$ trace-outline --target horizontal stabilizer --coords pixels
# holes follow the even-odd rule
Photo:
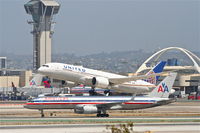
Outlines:
[[[109,81],[111,84],[121,84],[125,82],[133,81],[137,80],[144,79],[154,76],[161,76],[167,73],[165,72],[166,73],[162,72],[164,73],[159,73],[147,75],[133,76],[129,77],[117,78],[110,78]]]

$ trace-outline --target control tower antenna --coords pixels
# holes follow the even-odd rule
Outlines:
[[[33,34],[33,68],[34,70],[38,69],[41,65],[51,62],[51,38],[54,32],[53,29],[55,22],[53,22],[53,15],[58,13],[60,6],[56,1],[52,0],[30,0],[29,2],[24,5],[27,14],[33,15],[32,16],[32,21],[28,21],[28,24],[32,24],[33,26],[33,31],[30,32]]]

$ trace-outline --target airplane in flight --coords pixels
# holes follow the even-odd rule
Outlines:
[[[164,67],[166,63],[165,61],[162,61],[154,67],[155,68],[145,75],[133,76],[125,76],[117,74],[102,71],[85,68],[82,66],[78,66],[60,63],[50,63],[43,65],[38,69],[38,73],[55,79],[63,80],[67,82],[74,83],[74,87],[80,84],[83,84],[87,86],[91,86],[92,88],[90,92],[90,94],[94,94],[95,93],[95,89],[93,88],[111,89],[116,90],[120,92],[133,93],[140,93],[147,92],[151,90],[150,88],[154,88],[156,84],[151,84],[155,83],[158,77],[163,70]],[[140,79],[150,79],[151,83]]]
[[[43,110],[46,109],[74,109],[75,114],[76,113],[83,114],[97,114],[97,117],[109,117],[109,114],[106,113],[107,110],[128,110],[141,109],[154,107],[163,105],[168,104],[175,101],[173,100],[175,99],[168,98],[176,77],[177,73],[171,73],[161,81],[157,86],[157,87],[152,90],[148,95],[144,96],[82,96],[60,97],[41,97],[33,99],[27,102],[24,106],[25,108],[32,109],[37,109],[41,111],[41,117],[44,117],[44,113]]]

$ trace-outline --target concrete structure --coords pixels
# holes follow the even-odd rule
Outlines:
[[[30,78],[32,78],[32,71],[21,71],[20,76],[19,86],[22,87],[27,86],[25,85],[29,84]]]
[[[6,59],[8,58],[4,57],[0,57],[0,69],[6,69],[7,68],[7,64]]]
[[[23,87],[27,84],[29,84],[29,82],[32,77],[32,71],[20,70],[10,70],[6,69],[8,70],[0,70],[0,88],[7,88],[12,87],[12,81],[16,87]]]
[[[15,86],[19,87],[20,82],[19,84],[20,78],[19,76],[0,76],[0,88],[8,88],[12,87],[12,82],[13,82]]]
[[[188,71],[188,69],[198,71],[196,72],[200,73],[200,65],[199,67],[200,62],[200,58],[198,57],[194,54],[188,50],[183,48],[175,47],[167,47],[169,48],[165,48],[157,52],[151,56],[140,66],[136,72],[137,73],[139,73],[147,69],[151,69],[152,67],[152,65],[148,66],[147,64],[149,64],[149,62],[154,63],[154,62],[158,62],[158,60],[160,57],[161,56],[166,52],[172,50],[177,50],[182,52],[186,55],[187,55],[189,59],[193,62],[193,65],[189,66],[184,66],[181,68],[185,69],[185,67]],[[172,70],[172,69],[176,69],[176,66],[168,66],[168,68]]]
[[[55,22],[53,22],[53,15],[58,13],[60,6],[56,1],[52,0],[30,0],[29,2],[24,5],[27,14],[33,15],[32,16],[33,21],[28,21],[28,23],[33,25],[33,31],[31,32],[33,35],[33,66],[34,70],[38,69],[41,65],[51,62],[51,38],[53,33],[54,33],[53,29]]]
[[[176,71],[178,74],[176,80],[174,84],[174,87],[181,91],[181,94],[189,94],[189,93],[194,91],[198,91],[198,86],[200,86],[200,66],[199,68],[200,61],[199,57],[196,56],[196,55],[189,51],[185,49],[177,47],[168,47],[170,48],[165,48],[157,52],[148,58],[139,68],[136,72],[136,74],[143,73],[144,73],[150,70],[159,60],[162,55],[166,52],[172,50],[176,50],[180,51],[186,55],[192,62],[192,63],[194,63],[189,66],[165,66],[164,71]],[[162,77],[158,80],[160,81],[165,77]]]

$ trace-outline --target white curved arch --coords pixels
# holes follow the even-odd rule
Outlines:
[[[150,61],[150,60],[156,56],[158,57],[154,60],[158,60],[160,56],[169,50],[176,49],[174,50],[178,50],[182,52],[188,56],[193,63],[194,65],[194,69],[198,71],[200,74],[200,68],[198,64],[194,59],[193,57],[195,57],[200,63],[200,60],[196,55],[189,51],[189,50],[177,47],[167,47],[169,48],[165,48],[155,53],[146,60],[139,68],[136,72],[137,73],[138,73],[147,68],[146,65],[146,63]]]
[[[193,56],[200,62],[200,58],[196,56],[196,55],[189,51],[190,50],[184,49]]]

